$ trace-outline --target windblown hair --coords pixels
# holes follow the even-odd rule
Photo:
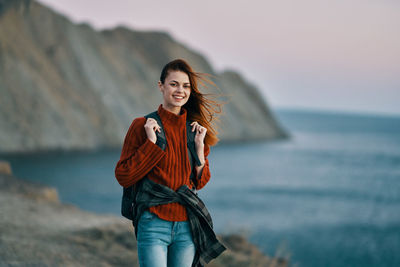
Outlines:
[[[183,107],[187,110],[187,117],[189,120],[196,121],[203,127],[207,128],[207,130],[204,143],[210,146],[216,145],[219,141],[217,129],[219,125],[215,123],[221,120],[215,115],[221,113],[221,109],[222,103],[207,98],[206,96],[217,96],[214,94],[205,94],[200,92],[199,87],[199,82],[201,86],[207,87],[206,83],[211,84],[217,88],[216,84],[205,76],[214,76],[206,73],[195,72],[185,60],[181,59],[175,59],[164,66],[161,73],[160,80],[163,85],[170,70],[171,71],[182,71],[188,75],[191,88],[190,97]]]

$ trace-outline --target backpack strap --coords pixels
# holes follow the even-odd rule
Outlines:
[[[192,132],[191,130],[192,128],[190,124],[193,122],[188,120],[186,121],[187,139],[187,144],[189,149],[188,153],[190,150],[189,156],[192,155],[197,166],[200,166],[201,164],[201,163],[198,157],[195,147],[195,138],[196,132]]]
[[[161,128],[161,132],[155,131],[157,138],[156,145],[158,145],[161,149],[165,151],[167,145],[167,141],[165,135],[165,133],[163,129],[164,128],[162,123],[161,119],[158,114],[157,111],[154,111],[144,116],[146,119],[151,118],[155,119],[160,127]]]
[[[142,182],[142,179],[133,185],[123,189],[123,194],[121,208],[121,214],[128,219],[133,220],[134,216],[133,214],[136,212],[134,204],[136,200],[136,194],[139,189]],[[191,168],[190,178],[195,186],[194,191],[196,193],[197,184],[197,180],[195,174],[194,164],[201,165],[200,161],[196,152],[194,139],[196,133],[191,131],[191,121],[187,120],[186,123],[187,146],[188,156]],[[161,129],[161,132],[156,131],[157,140],[156,143],[164,152],[167,146],[167,142],[161,119],[158,114],[157,110],[144,116],[146,118],[152,118],[156,120]]]
[[[190,178],[197,188],[197,180],[195,177],[195,171],[194,164],[200,167],[201,163],[196,152],[195,145],[195,141],[194,141],[196,133],[191,131],[191,125],[192,121],[186,119],[187,148],[189,161],[191,166]],[[152,118],[156,120],[161,129],[161,132],[156,131],[157,140],[156,143],[159,147],[165,151],[167,144],[167,140],[165,136],[165,131],[163,130],[164,126],[163,126],[161,118],[156,110],[144,116],[146,118]]]

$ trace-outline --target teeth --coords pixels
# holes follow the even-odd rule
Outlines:
[[[183,97],[173,96],[176,98],[183,99]]]

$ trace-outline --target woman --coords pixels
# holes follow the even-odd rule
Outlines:
[[[210,123],[215,118],[214,114],[221,112],[211,108],[211,104],[220,108],[220,104],[206,98],[198,89],[198,83],[201,79],[213,84],[200,73],[194,72],[187,62],[181,59],[171,61],[165,65],[162,71],[158,85],[163,97],[163,103],[159,105],[157,112],[162,120],[163,130],[153,118],[138,117],[134,119],[126,135],[120,159],[117,164],[115,171],[116,178],[121,185],[125,187],[133,185],[145,176],[157,183],[167,186],[175,191],[183,185],[187,185],[191,188],[195,187],[190,178],[191,167],[188,157],[186,138],[186,119],[192,120],[191,130],[196,132],[195,139],[196,152],[201,163],[200,167],[195,165],[195,176],[197,180],[196,189],[200,189],[206,185],[211,176],[207,157],[210,151],[209,147],[218,143],[217,132]],[[177,202],[153,206],[141,214],[137,227],[138,256],[140,266],[163,267],[178,267],[191,266],[196,250],[188,220],[187,207]],[[157,137],[155,131],[164,130],[168,145],[164,151],[156,145]]]

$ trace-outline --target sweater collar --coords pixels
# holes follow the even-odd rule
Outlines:
[[[165,109],[164,108],[162,104],[160,104],[158,108],[158,113],[159,115],[163,121],[175,124],[185,124],[186,122],[187,112],[185,108],[183,107],[181,107],[181,113],[178,115],[175,114]]]

